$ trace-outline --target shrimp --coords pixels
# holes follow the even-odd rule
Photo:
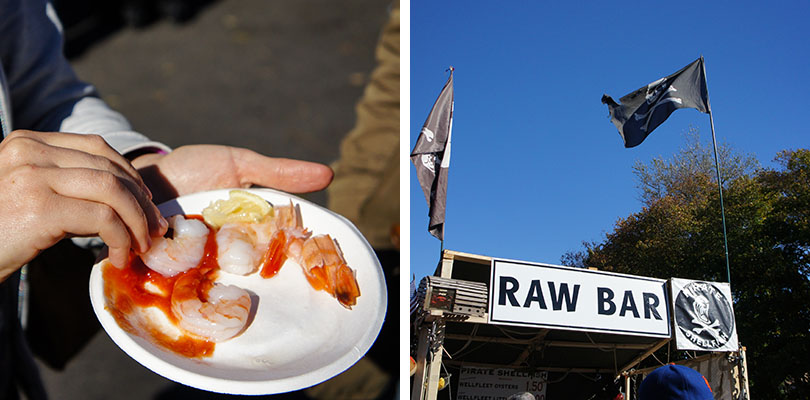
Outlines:
[[[287,259],[287,249],[293,239],[305,239],[310,236],[310,232],[304,228],[299,205],[293,205],[291,201],[288,206],[275,207],[273,216],[267,217],[259,222],[241,224],[237,227],[229,224],[223,225],[221,229],[225,229],[230,232],[223,234],[222,243],[218,232],[217,238],[220,249],[219,262],[222,269],[231,272],[232,258],[238,258],[246,263],[259,266],[260,274],[263,278],[270,278],[276,275]],[[255,267],[245,266],[237,269],[248,274],[254,271]],[[229,233],[236,230],[240,233]]]
[[[293,205],[292,200],[288,206],[279,206],[274,208],[275,216],[272,218],[276,229],[299,229],[303,230],[303,222],[299,204]]]
[[[186,219],[179,214],[168,218],[169,225],[173,230],[173,238],[161,237],[154,240],[151,248],[140,256],[145,265],[166,277],[171,277],[197,266],[200,262],[204,254],[205,246],[209,232],[208,228],[203,222],[193,219]]]
[[[218,250],[218,264],[222,270],[239,275],[247,275],[252,273],[258,268],[262,277],[269,278],[277,274],[287,258],[286,251],[288,244],[288,238],[307,238],[310,234],[302,225],[299,207],[291,205],[276,208],[275,217],[270,217],[258,222],[234,222],[223,224],[216,235]]]
[[[295,258],[295,256],[290,257],[290,254],[300,254],[300,249],[303,242],[311,236],[311,232],[299,227],[293,227],[276,230],[271,239],[267,249],[260,273],[263,278],[269,278],[275,276],[288,258]]]
[[[306,277],[312,287],[317,290],[323,290],[337,299],[340,304],[349,309],[356,304],[356,298],[360,296],[360,292],[355,273],[347,264],[336,242],[328,235],[319,235],[303,239],[299,238],[293,239],[288,249],[291,255],[296,259],[303,269]]]
[[[282,265],[286,262],[287,258],[286,249],[289,243],[288,236],[284,230],[277,230],[272,237],[269,243],[267,251],[264,258],[260,272],[260,276],[263,278],[269,278],[275,276],[279,271]]]
[[[225,223],[216,234],[217,250],[218,263],[221,269],[227,272],[239,275],[246,275],[255,271],[265,253],[263,246],[259,245],[255,231],[250,225],[242,223]]]
[[[221,342],[229,339],[240,333],[247,324],[252,301],[247,291],[236,286],[213,283],[196,268],[179,277],[174,286],[171,297],[171,311],[178,320],[178,326],[187,332],[212,342]]]

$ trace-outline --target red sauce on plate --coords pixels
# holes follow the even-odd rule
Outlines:
[[[217,251],[215,232],[210,230],[203,257],[198,266],[173,277],[166,277],[148,268],[138,256],[133,254],[128,265],[121,270],[107,263],[103,268],[104,291],[107,302],[106,308],[114,318],[120,327],[131,334],[138,335],[142,332],[147,333],[152,342],[168,350],[187,357],[198,358],[209,356],[213,354],[215,343],[187,334],[182,334],[178,337],[172,337],[143,319],[140,309],[156,307],[166,315],[170,322],[176,325],[178,321],[171,308],[171,295],[176,281],[183,275],[192,273],[201,275],[197,292],[203,300],[216,278],[219,268],[217,261]],[[200,216],[185,216],[202,220]]]

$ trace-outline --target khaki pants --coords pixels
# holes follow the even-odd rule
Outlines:
[[[370,352],[377,356],[376,361],[366,356],[348,370],[328,381],[306,390],[307,396],[320,400],[363,399],[375,399],[392,391],[397,379],[397,343],[398,303],[396,293],[399,271],[398,257],[399,223],[399,142],[400,138],[399,89],[399,10],[397,2],[393,8],[388,21],[384,28],[376,49],[377,66],[356,108],[357,118],[355,126],[342,142],[340,159],[334,164],[335,178],[327,190],[329,208],[347,218],[356,225],[379,255],[395,253],[396,257],[380,257],[390,291],[388,311],[381,335]],[[386,346],[391,348],[381,350],[378,346]]]
[[[356,107],[357,117],[355,127],[342,142],[340,159],[332,165],[335,172],[334,180],[328,188],[329,208],[351,220],[364,235],[375,250],[398,248],[399,198],[399,129],[400,125],[399,104],[399,6],[391,11],[389,20],[384,29],[376,50],[377,65],[360,101]]]

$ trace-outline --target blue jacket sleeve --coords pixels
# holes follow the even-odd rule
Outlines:
[[[133,130],[129,123],[122,115],[111,109],[100,99],[94,87],[79,80],[63,53],[63,43],[62,28],[54,9],[47,0],[0,0],[0,9],[5,15],[0,20],[0,57],[8,88],[11,113],[11,125],[16,129],[100,134],[119,152],[124,153],[145,148],[152,148],[169,151],[165,145],[152,141]]]

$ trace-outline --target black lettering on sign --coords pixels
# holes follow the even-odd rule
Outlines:
[[[523,305],[524,308],[529,308],[531,305],[531,303],[536,301],[541,309],[545,310],[547,307],[544,299],[540,280],[532,280],[530,287],[529,292]],[[549,283],[550,287],[551,285],[550,281]]]
[[[611,289],[607,288],[597,287],[598,309],[598,314],[603,315],[610,315],[614,314],[616,310],[616,306],[612,301],[614,294]]]
[[[632,291],[628,290],[624,292],[624,296],[621,309],[619,314],[621,317],[625,316],[627,311],[631,311],[635,319],[640,317],[633,296]]]
[[[554,286],[553,282],[548,282],[552,306],[553,310],[557,311],[561,310],[563,301],[565,301],[567,312],[575,312],[580,285],[575,283],[572,296],[570,293],[567,283],[561,283],[560,286],[559,296]]]
[[[657,310],[659,303],[658,297],[654,293],[643,293],[644,305],[644,319],[650,319],[651,314],[657,320],[662,320],[662,318]]]
[[[515,292],[517,292],[519,285],[517,279],[512,277],[504,276],[500,276],[500,292],[498,301],[498,305],[506,305],[506,297],[508,296],[511,306],[520,306],[515,296]],[[508,284],[511,284],[511,287],[507,288]]]

